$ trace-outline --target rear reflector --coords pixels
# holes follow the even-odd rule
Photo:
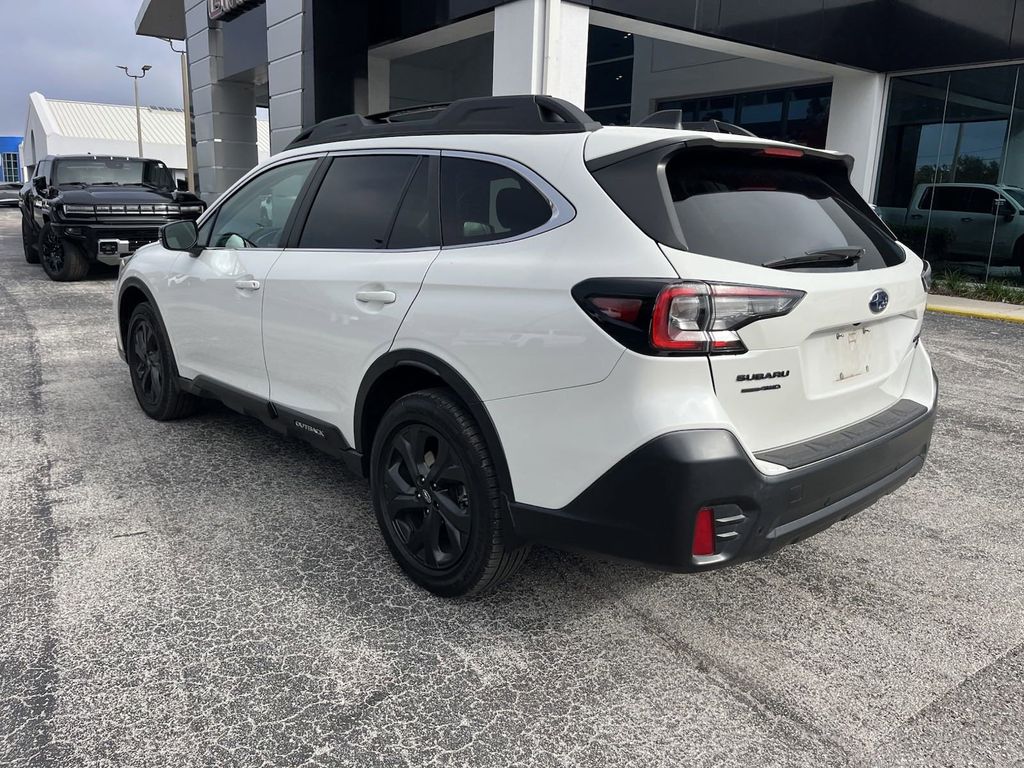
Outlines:
[[[794,158],[803,158],[805,153],[801,150],[781,147],[769,147],[760,151],[762,155],[773,157]]]
[[[692,556],[709,556],[715,554],[714,520],[712,508],[700,508],[696,516],[693,535],[692,550]]]
[[[595,297],[590,300],[594,306],[610,319],[632,324],[637,322],[643,303],[642,299],[615,297]]]

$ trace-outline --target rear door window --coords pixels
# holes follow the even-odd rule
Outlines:
[[[441,169],[441,200],[443,241],[446,246],[484,243],[509,239],[528,233],[541,227],[551,219],[554,210],[546,197],[520,175],[506,166],[485,161],[453,157],[443,157]]]
[[[814,166],[797,159],[764,157],[695,150],[676,154],[667,165],[666,174],[675,214],[686,248],[695,253],[756,265],[831,249],[861,248],[864,252],[854,269],[877,269],[903,262],[904,252],[882,228],[814,171]]]

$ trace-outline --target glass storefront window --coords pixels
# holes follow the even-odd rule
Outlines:
[[[993,277],[1020,280],[1024,277],[1024,186],[1024,96],[1020,66],[1005,66],[899,77],[892,81],[876,199],[880,214],[909,246],[933,263],[938,271],[956,270],[971,278],[987,280]]]
[[[792,142],[816,148],[825,148],[832,84],[821,84],[795,88],[753,92],[696,99],[670,99],[657,101],[657,109],[682,109],[684,121],[702,121],[716,119],[738,124],[762,138]]]
[[[589,29],[586,91],[584,108],[591,117],[605,125],[618,125],[627,126],[631,124],[634,51],[634,38],[632,34],[591,24]]]

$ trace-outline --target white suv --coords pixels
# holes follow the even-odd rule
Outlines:
[[[862,510],[912,477],[923,466],[934,423],[937,384],[920,337],[926,299],[927,265],[900,244],[849,184],[849,157],[753,138],[726,124],[683,126],[671,115],[656,115],[649,127],[603,128],[566,102],[539,95],[462,100],[444,108],[322,122],[233,186],[199,221],[166,225],[160,243],[140,249],[122,265],[114,299],[119,342],[141,408],[155,420],[183,417],[209,396],[343,459],[369,479],[379,526],[395,558],[414,581],[441,596],[478,594],[514,573],[533,541],[681,571],[703,571],[762,555]]]

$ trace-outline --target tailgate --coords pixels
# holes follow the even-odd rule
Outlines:
[[[666,254],[683,278],[717,279],[721,282],[764,285],[801,290],[806,294],[797,306],[786,316],[758,321],[737,331],[747,350],[746,354],[713,356],[709,359],[718,398],[743,442],[753,452],[807,440],[869,418],[898,402],[906,388],[914,351],[923,321],[925,298],[917,259],[889,269],[837,274],[789,273],[737,264],[665,248]],[[872,298],[880,289],[888,294],[888,304],[880,313],[871,309]]]

